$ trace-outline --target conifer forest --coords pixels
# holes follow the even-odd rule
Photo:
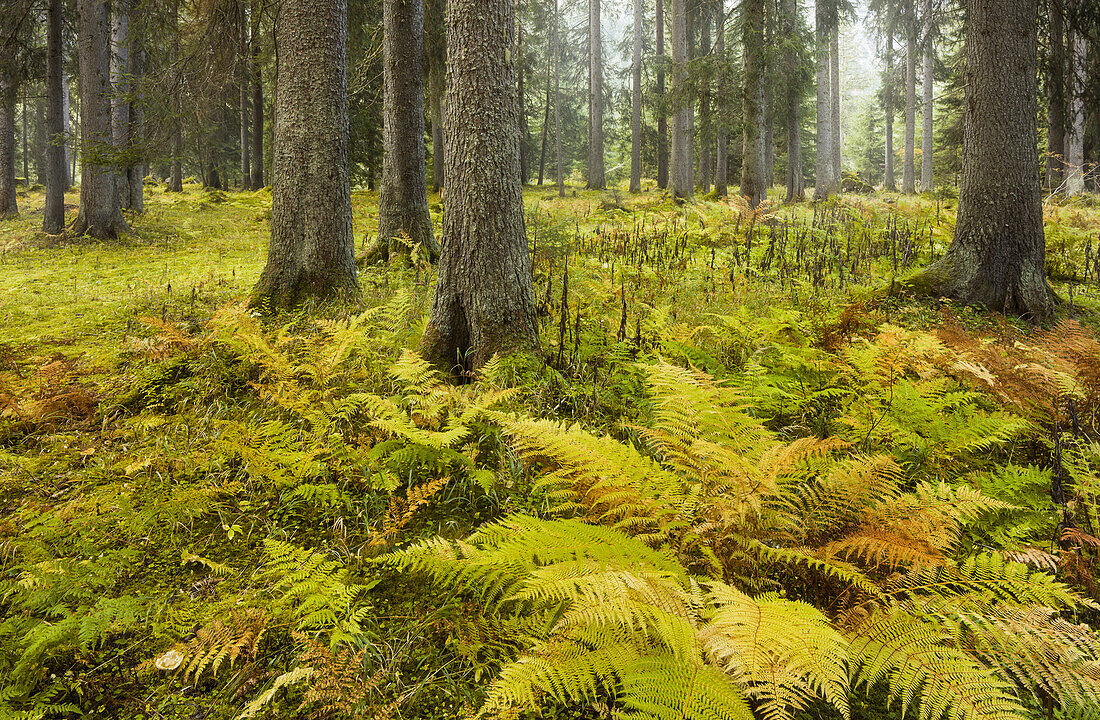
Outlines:
[[[1100,717],[1100,0],[0,0],[0,720],[461,720],[1095,720]]]

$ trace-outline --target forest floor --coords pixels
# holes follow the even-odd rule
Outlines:
[[[774,438],[835,437],[861,452],[893,456],[912,481],[965,482],[1024,509],[952,548],[992,545],[1013,553],[1057,554],[1059,518],[1047,499],[1064,463],[1094,536],[1099,386],[1092,329],[1100,322],[1100,204],[1091,199],[1045,204],[1049,276],[1064,302],[1058,327],[1039,330],[994,314],[896,293],[905,274],[944,254],[953,234],[956,200],[950,196],[844,195],[821,206],[769,203],[753,212],[735,198],[677,206],[663,195],[528,188],[525,197],[544,357],[495,363],[479,383],[451,391],[410,356],[424,325],[435,274],[429,266],[361,267],[362,303],[358,308],[289,315],[265,325],[242,305],[265,262],[271,192],[210,192],[189,184],[181,195],[148,184],[145,211],[117,243],[63,242],[39,234],[44,196],[35,190],[19,198],[21,216],[0,224],[0,619],[0,710],[49,717],[71,712],[130,718],[235,717],[262,707],[307,708],[318,717],[353,716],[451,717],[482,702],[485,684],[522,645],[515,627],[473,612],[461,592],[434,599],[371,559],[437,533],[453,539],[514,512],[544,514],[555,502],[504,421],[479,414],[491,406],[621,440],[653,412],[644,366],[659,362],[696,369],[741,393],[754,419]],[[1089,597],[1096,549],[1082,540],[1058,577]],[[377,223],[377,194],[358,190],[352,197],[357,249],[366,248]],[[328,695],[310,695],[290,674],[307,664],[329,678]],[[853,718],[890,718],[878,698],[853,709]],[[438,234],[440,202],[429,198]],[[583,706],[558,717],[589,717]],[[1059,439],[1072,420],[1076,440]],[[364,648],[343,656],[328,647]]]

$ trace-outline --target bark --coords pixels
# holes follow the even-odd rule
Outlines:
[[[17,88],[14,74],[0,67],[0,220],[12,218],[18,215],[15,161],[16,138],[15,133],[15,103]]]
[[[817,92],[816,125],[815,200],[821,200],[834,193],[836,181],[833,176],[832,124],[831,119],[830,49],[829,34],[831,22],[829,0],[816,0],[815,11],[816,88]]]
[[[665,73],[663,61],[658,64],[656,83],[656,91],[658,103],[657,134],[657,188],[662,189],[668,188],[669,170],[669,154],[667,118],[664,105],[665,99]],[[656,46],[656,54],[663,59],[665,52],[665,46],[664,37],[665,33],[664,6],[665,0],[656,0],[655,6]]]
[[[603,150],[604,145],[603,116],[604,112],[602,47],[601,36],[601,0],[588,0],[589,8],[589,126],[588,189],[605,189],[606,183]]]
[[[1036,0],[969,0],[966,51],[963,155],[958,216],[953,243],[946,254],[911,282],[916,289],[1036,320],[1050,319],[1056,301],[1044,275],[1045,247],[1039,178],[1037,173]]]
[[[240,8],[240,36],[238,62],[239,68],[239,81],[238,86],[239,94],[240,163],[241,181],[242,189],[247,190],[251,189],[250,127],[249,100],[251,59],[248,47],[248,26],[245,5],[242,1]]]
[[[1049,55],[1047,93],[1048,105],[1048,142],[1046,164],[1046,176],[1048,188],[1053,191],[1061,186],[1064,176],[1063,165],[1065,150],[1066,117],[1065,78],[1064,25],[1065,13],[1063,0],[1050,0],[1049,19]]]
[[[170,46],[170,60],[174,68],[172,76],[173,115],[170,120],[171,130],[172,157],[167,192],[182,192],[182,157],[183,151],[182,128],[182,80],[180,66],[181,61],[180,54],[179,0],[173,0],[171,7],[171,14],[172,24]]]
[[[442,106],[445,81],[445,70],[440,62],[434,62],[430,68],[429,73],[429,96],[432,125],[432,152],[433,161],[432,165],[433,175],[432,180],[433,192],[437,193],[442,189],[445,178],[444,172],[445,158]]]
[[[264,100],[262,79],[260,22],[261,14],[259,4],[253,7],[250,40],[252,58],[251,79],[252,93],[251,106],[252,117],[251,126],[251,144],[250,161],[251,187],[255,190],[265,187],[264,170]]]
[[[561,56],[559,0],[554,0],[553,13],[553,29],[554,83],[554,113],[555,133],[556,179],[559,197],[564,197],[564,174],[561,129],[561,107],[560,74]]]
[[[128,101],[129,106],[128,152],[129,164],[125,171],[127,175],[129,196],[123,200],[123,204],[136,214],[141,214],[144,210],[143,198],[145,161],[144,154],[144,112],[141,94],[141,78],[144,74],[146,54],[141,38],[132,32],[131,39],[131,73],[134,80],[131,84],[131,97]],[[131,26],[133,28],[133,15],[138,15],[139,22],[143,6],[137,4],[133,12]]]
[[[527,185],[529,172],[528,168],[527,149],[529,137],[524,80],[524,76],[523,29],[521,20],[517,17],[517,40],[516,47],[517,69],[518,105],[520,116],[519,129],[520,147],[520,175],[521,185]]]
[[[728,193],[728,132],[720,113],[716,127],[716,156],[715,179],[715,192],[718,197],[726,197]],[[725,56],[726,52],[724,35],[725,17],[723,0],[719,0],[716,9],[716,52],[721,62],[725,62]]]
[[[891,24],[886,33],[886,72],[884,84],[885,140],[884,189],[888,191],[897,191],[894,164],[894,116],[895,112],[894,95],[895,80],[894,75],[893,28]]]
[[[763,104],[764,120],[764,166],[765,188],[771,188],[775,183],[775,101],[773,90],[774,60],[771,66],[765,63]],[[775,47],[775,7],[779,0],[772,0],[765,3],[765,47],[770,49]]]
[[[423,99],[423,0],[383,0],[383,60],[384,72],[383,123],[383,160],[379,203],[378,234],[375,246],[368,254],[368,262],[385,260],[394,255],[408,257],[411,247],[418,245],[431,261],[438,259],[440,249],[433,233],[426,192]]]
[[[62,63],[61,77],[62,101],[61,121],[62,125],[63,155],[64,163],[63,186],[64,190],[70,189],[73,184],[73,174],[75,156],[70,149],[71,140],[70,131],[70,101],[69,78],[66,74]]]
[[[642,0],[634,0],[634,12],[632,72],[632,106],[631,129],[631,165],[629,191],[633,193],[639,192],[641,188],[641,124],[642,102],[642,34],[643,6]]]
[[[784,39],[784,62],[788,76],[786,86],[787,155],[786,202],[800,202],[804,200],[804,186],[801,147],[801,97],[796,81],[798,59],[796,45],[799,27],[799,7],[798,0],[782,0],[782,21],[781,34]]]
[[[450,62],[446,105],[447,189],[444,198],[444,243],[431,315],[421,346],[423,356],[446,367],[479,368],[496,354],[536,350],[538,343],[531,263],[525,232],[522,193],[518,178],[518,112],[515,82],[515,59],[509,55],[513,25],[514,0],[448,0],[447,29]]]
[[[923,54],[922,141],[921,185],[922,192],[930,192],[934,189],[933,166],[933,68],[934,59],[932,4],[932,0],[923,0],[924,50]]]
[[[692,108],[686,97],[682,97],[685,93],[684,87],[686,83],[688,55],[687,0],[672,0],[671,11],[672,49],[672,90],[676,104],[680,107],[672,114],[670,172],[670,180],[674,198],[689,199],[693,194],[692,171]]]
[[[282,5],[275,21],[276,66],[271,235],[267,264],[253,292],[253,304],[272,310],[295,307],[307,298],[342,298],[357,292],[348,165],[348,125],[346,49],[347,11],[345,0],[299,0]]]
[[[546,165],[551,103],[551,93],[553,86],[553,64],[552,64],[554,44],[553,45],[554,34],[548,30],[547,34],[546,69],[546,86],[544,112],[541,136],[541,143],[538,179],[538,185],[542,186],[544,182]]]
[[[1068,34],[1068,44],[1066,52],[1067,107],[1064,148],[1065,157],[1064,170],[1064,182],[1066,195],[1076,195],[1083,193],[1085,189],[1084,184],[1084,107],[1083,96],[1086,91],[1085,78],[1086,42],[1084,36],[1072,28]]]
[[[112,139],[119,169],[116,178],[116,185],[120,203],[123,208],[130,208],[129,162],[123,159],[129,157],[130,133],[130,117],[131,41],[130,24],[131,0],[112,0],[110,4],[112,17],[111,32],[111,43],[110,82],[112,90],[110,97]]]
[[[128,229],[120,210],[118,189],[112,160],[107,158],[111,155],[112,141],[111,122],[110,55],[111,22],[105,0],[78,0],[78,55],[80,90],[80,126],[82,157],[79,212],[70,229],[74,235],[88,235],[97,239],[112,239]]]
[[[58,234],[63,230],[65,217],[64,207],[65,173],[64,138],[62,82],[62,28],[63,24],[62,9],[62,0],[48,0],[46,16],[47,65],[46,82],[47,123],[46,164],[46,193],[43,224],[43,231],[48,234]]]
[[[698,162],[695,174],[696,187],[704,194],[710,192],[710,176],[712,167],[711,144],[713,133],[711,106],[711,89],[709,79],[703,78],[701,83],[699,100],[700,130],[697,137],[698,155]],[[710,45],[711,9],[708,2],[697,5],[697,16],[700,26],[698,57],[710,56]]]
[[[763,147],[764,99],[763,55],[764,51],[764,0],[742,0],[743,54],[743,139],[741,193],[753,208],[767,197]]]
[[[831,33],[830,72],[830,85],[831,91],[830,112],[832,159],[832,177],[837,191],[842,191],[842,148],[841,119],[839,49],[839,28],[835,23]]]
[[[913,7],[914,0],[906,0],[905,10],[906,56],[905,101],[905,136],[902,193],[912,194],[916,192],[915,177],[915,132],[916,92],[916,62],[917,48],[915,22]]]

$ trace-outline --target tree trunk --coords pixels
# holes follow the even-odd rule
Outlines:
[[[924,42],[923,91],[922,106],[923,110],[922,125],[922,147],[921,188],[922,192],[930,192],[934,189],[933,166],[933,71],[934,60],[932,0],[924,0],[923,4],[924,22]]]
[[[556,180],[559,197],[564,197],[564,174],[561,129],[561,107],[560,75],[561,55],[559,0],[554,0],[553,13],[553,44],[554,66],[554,105],[556,172]],[[492,0],[497,3],[500,0]]]
[[[423,99],[423,0],[383,0],[383,54],[384,76],[383,121],[383,163],[379,202],[378,234],[375,246],[368,255],[368,262],[387,259],[394,255],[408,256],[411,248],[419,244],[424,254],[433,261],[439,257],[440,247],[433,234],[426,192]]]
[[[726,197],[728,193],[728,132],[721,113],[717,113],[716,136],[715,192],[718,197]],[[720,62],[724,63],[726,52],[724,36],[725,18],[724,0],[718,0],[715,11],[716,21],[716,53]]]
[[[755,207],[768,196],[765,179],[763,136],[764,110],[763,103],[764,99],[763,54],[765,50],[764,37],[764,0],[742,0],[743,52],[743,139],[741,195],[747,198],[751,206]]]
[[[252,114],[251,129],[251,143],[250,162],[251,186],[255,191],[265,187],[264,172],[264,99],[262,82],[260,21],[262,3],[258,3],[253,7],[250,37],[252,60],[251,76],[252,90],[251,110]]]
[[[711,147],[713,124],[710,102],[712,88],[708,77],[700,78],[699,101],[700,131],[696,138],[698,150],[695,177],[696,188],[705,194],[710,192],[710,177],[712,165]],[[708,57],[710,53],[711,8],[709,3],[701,2],[696,7],[696,17],[700,27],[698,57]]]
[[[634,13],[632,71],[632,106],[631,129],[631,165],[629,191],[633,193],[639,192],[641,188],[641,138],[642,90],[642,35],[643,5],[642,0],[634,0]]]
[[[832,171],[833,149],[831,104],[830,61],[830,33],[831,17],[829,0],[816,0],[815,9],[815,43],[817,104],[816,125],[815,200],[822,200],[835,192],[835,184]]]
[[[1063,166],[1065,150],[1066,114],[1065,83],[1064,20],[1064,0],[1050,0],[1049,13],[1049,58],[1046,93],[1048,100],[1048,143],[1046,163],[1047,186],[1052,192],[1061,186],[1064,176]]]
[[[347,11],[345,0],[299,0],[283,4],[275,20],[276,66],[271,235],[267,264],[253,292],[253,304],[273,310],[293,307],[307,298],[342,298],[357,292],[348,164],[348,124],[346,51]]]
[[[658,64],[656,87],[658,114],[657,121],[657,188],[662,189],[668,188],[669,172],[669,154],[667,118],[664,105],[665,99],[665,73],[663,59],[665,54],[664,29],[665,31],[664,8],[665,0],[656,0],[655,6],[656,46],[656,53],[661,59]]]
[[[79,0],[78,51],[80,94],[82,163],[79,212],[70,229],[77,236],[86,234],[97,239],[113,239],[128,228],[121,214],[116,176],[113,165],[97,162],[112,146],[111,117],[110,58],[111,23],[104,0]]]
[[[1044,275],[1045,247],[1037,153],[1036,42],[1037,0],[969,0],[966,36],[964,127],[961,184],[956,228],[952,245],[943,257],[911,281],[915,289],[1043,321],[1053,316],[1055,299]]]
[[[603,151],[604,142],[603,125],[603,74],[601,28],[601,0],[588,0],[589,8],[589,126],[588,189],[604,189],[606,185]]]
[[[239,67],[239,107],[240,161],[241,183],[242,189],[247,190],[251,189],[250,126],[249,100],[251,56],[248,47],[248,28],[246,6],[242,1],[239,11],[240,35],[238,63]]]
[[[1066,117],[1064,180],[1066,195],[1077,195],[1084,192],[1084,134],[1084,105],[1083,98],[1086,91],[1085,76],[1086,44],[1085,37],[1074,28],[1068,34],[1068,47],[1066,47],[1067,112]]]
[[[66,74],[62,63],[61,75],[62,103],[61,119],[63,138],[63,153],[64,169],[62,182],[64,190],[69,190],[73,184],[73,164],[76,156],[71,150],[70,117],[70,101],[69,78]]]
[[[541,135],[541,143],[538,182],[541,187],[544,184],[547,155],[551,102],[551,93],[553,86],[553,45],[554,33],[548,30],[547,35],[545,97],[544,114]]]
[[[528,168],[527,149],[529,136],[524,79],[525,75],[524,69],[525,67],[523,47],[523,29],[522,22],[517,13],[517,39],[516,44],[517,74],[519,121],[520,180],[522,186],[527,184],[529,172]],[[522,0],[516,1],[522,4]]]
[[[15,162],[16,139],[15,132],[15,105],[17,86],[13,73],[0,68],[0,221],[18,216]]]
[[[775,100],[773,92],[775,61],[770,64],[764,62],[764,83],[763,106],[764,120],[763,124],[764,154],[764,168],[765,188],[771,188],[775,183]],[[765,3],[765,47],[769,49],[775,47],[775,8],[779,0],[771,0]]]
[[[670,179],[674,197],[680,199],[689,199],[693,196],[692,171],[692,139],[691,135],[692,107],[682,96],[687,79],[688,45],[687,16],[687,0],[672,0],[671,14],[672,46],[672,90],[679,107],[672,116],[671,141],[671,166]]]
[[[131,0],[111,0],[110,4],[112,16],[111,39],[110,85],[111,127],[114,149],[118,156],[117,165],[116,185],[120,203],[123,208],[130,208],[130,197],[128,168],[130,123],[129,118],[130,102],[131,58],[131,39],[130,26]]]
[[[838,20],[834,20],[834,25],[831,33],[830,72],[831,99],[830,103],[832,162],[832,176],[835,188],[838,192],[842,190],[842,145],[841,120],[839,46],[839,33]]]
[[[48,0],[46,16],[47,65],[46,80],[47,125],[46,162],[46,193],[43,224],[43,231],[51,235],[60,233],[64,226],[64,177],[65,173],[64,138],[62,83],[62,29],[63,25],[62,0]]]
[[[137,80],[131,82],[131,97],[127,99],[129,105],[128,116],[128,165],[125,171],[128,179],[127,184],[129,195],[123,204],[136,214],[141,214],[145,210],[143,201],[145,160],[144,139],[144,105],[141,95],[141,78],[145,71],[146,54],[141,38],[137,33],[131,32],[130,51],[131,49],[130,68],[132,78]],[[145,12],[144,6],[139,3],[134,6],[131,18],[131,28],[136,14],[138,22],[142,22],[141,13]]]
[[[785,69],[787,76],[786,88],[787,154],[786,203],[804,201],[804,186],[801,147],[801,98],[797,81],[798,65],[797,40],[800,34],[799,11],[799,0],[782,0],[782,24],[781,33],[783,40]]]
[[[440,64],[436,63],[431,65],[429,72],[429,96],[432,124],[432,130],[433,176],[432,180],[433,192],[437,193],[442,189],[444,182],[445,153],[443,136],[442,108],[445,80],[445,69]]]
[[[895,112],[894,97],[894,90],[895,86],[894,77],[893,28],[891,23],[886,32],[886,72],[884,85],[885,138],[884,189],[892,192],[897,190],[895,175],[894,162],[894,116]]]
[[[171,92],[173,97],[174,113],[170,120],[171,128],[172,157],[167,192],[182,192],[182,161],[183,149],[182,126],[182,80],[180,47],[179,10],[179,0],[173,0],[171,7],[172,24],[170,46],[170,56],[173,67]]]
[[[509,56],[513,26],[514,0],[449,0],[447,12],[450,69],[446,103],[447,189],[444,198],[444,243],[433,307],[421,346],[425,358],[448,367],[478,369],[495,355],[537,349],[538,337],[530,258],[525,230],[522,194],[518,178],[518,113],[515,82],[515,58]]]
[[[917,53],[916,22],[914,8],[914,0],[905,0],[905,15],[904,19],[907,44],[906,48],[905,111],[905,138],[902,192],[908,194],[916,193],[915,173],[916,58]]]

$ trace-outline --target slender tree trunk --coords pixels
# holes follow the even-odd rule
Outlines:
[[[815,185],[815,200],[823,199],[834,193],[832,134],[831,110],[830,55],[830,27],[831,21],[830,4],[831,0],[815,0],[815,40],[817,101],[816,134]]]
[[[251,76],[252,90],[251,110],[252,114],[250,164],[251,186],[255,191],[265,187],[264,170],[264,149],[265,115],[261,60],[261,11],[262,3],[256,3],[252,10],[250,41],[252,60]]]
[[[30,155],[28,145],[28,128],[29,124],[27,120],[27,104],[25,96],[21,103],[21,107],[22,121],[21,125],[22,139],[22,149],[23,181],[25,186],[29,187],[31,183],[29,168],[29,159]]]
[[[1052,192],[1060,187],[1064,177],[1065,134],[1066,130],[1065,70],[1066,64],[1064,46],[1064,0],[1050,0],[1049,11],[1049,60],[1047,77],[1048,119],[1048,145],[1046,163],[1047,186]]]
[[[771,188],[775,183],[775,100],[773,92],[773,77],[776,62],[764,63],[764,89],[763,102],[764,122],[763,126],[764,140],[764,168],[765,188]],[[775,7],[780,0],[766,0],[765,5],[765,47],[769,49],[774,48],[776,31],[775,22]]]
[[[538,338],[531,265],[524,223],[522,193],[518,178],[518,117],[515,60],[510,54],[514,6],[513,0],[448,0],[447,19],[450,67],[446,109],[448,184],[444,199],[444,246],[431,316],[420,346],[424,356],[434,362],[466,370],[479,368],[497,354],[537,350]]]
[[[545,85],[546,89],[545,96],[544,114],[541,135],[540,163],[539,164],[538,185],[542,186],[544,182],[547,154],[552,90],[553,86],[553,43],[554,33],[548,30],[547,39]]]
[[[520,175],[521,185],[527,185],[529,173],[528,168],[527,149],[529,136],[524,79],[525,74],[524,70],[525,66],[523,48],[523,30],[522,21],[519,14],[519,5],[517,4],[517,33],[516,53],[517,63],[518,105],[520,117],[519,129]],[[521,4],[523,0],[517,0]]]
[[[15,103],[17,91],[17,85],[14,75],[0,67],[0,221],[18,216],[15,164],[16,137],[15,132]]]
[[[672,116],[671,141],[671,167],[670,178],[674,198],[689,199],[693,196],[692,172],[692,147],[691,126],[692,106],[684,99],[679,97],[687,80],[688,44],[687,11],[687,0],[672,0],[671,12],[672,46],[672,89],[680,106]]]
[[[786,203],[804,201],[804,185],[801,146],[801,98],[797,82],[798,70],[797,40],[800,28],[798,0],[782,0],[782,22],[781,35],[783,39],[785,72],[787,76],[786,89],[787,154]]]
[[[655,0],[656,53],[661,59],[658,64],[656,84],[657,104],[658,108],[657,119],[657,188],[662,189],[668,188],[669,172],[669,155],[667,117],[665,109],[665,73],[663,60],[665,53],[665,43],[664,39],[665,31],[664,6],[665,0]]]
[[[1084,141],[1085,131],[1083,98],[1087,89],[1085,83],[1085,70],[1086,50],[1085,37],[1074,28],[1068,33],[1068,44],[1066,48],[1067,110],[1066,119],[1064,180],[1066,194],[1077,195],[1084,192]]]
[[[954,239],[947,253],[912,282],[917,289],[1038,320],[1053,316],[1055,300],[1044,274],[1045,246],[1039,177],[1037,173],[1036,0],[969,0],[967,17],[963,155],[959,205]]]
[[[240,8],[240,35],[238,63],[239,67],[239,103],[240,161],[241,183],[242,189],[247,190],[251,189],[250,136],[250,124],[249,101],[251,55],[248,48],[248,25],[245,5],[242,1]]]
[[[346,50],[347,16],[346,0],[298,0],[282,4],[275,21],[276,66],[271,237],[267,263],[253,292],[253,304],[272,310],[294,307],[307,298],[342,298],[358,291],[356,272],[348,166],[348,124]]]
[[[915,136],[916,114],[916,57],[917,53],[916,22],[914,10],[914,0],[905,0],[906,59],[905,100],[905,138],[902,192],[908,194],[916,193],[915,174]]]
[[[894,133],[895,97],[893,37],[893,29],[892,25],[887,28],[886,37],[886,71],[884,87],[885,135],[885,148],[884,189],[892,192],[897,190],[895,175],[894,162]]]
[[[642,111],[642,42],[643,0],[634,0],[634,25],[632,67],[632,106],[631,129],[631,166],[629,191],[633,193],[639,192],[641,188],[641,149],[642,133],[641,129]]]
[[[842,154],[843,141],[841,127],[840,74],[839,26],[835,24],[831,31],[830,74],[831,96],[830,107],[832,147],[832,175],[835,189],[839,192],[843,189]]]
[[[182,75],[180,49],[179,4],[180,0],[173,0],[171,6],[172,25],[170,47],[170,56],[173,67],[171,92],[173,97],[174,112],[171,121],[171,133],[172,155],[169,182],[167,188],[167,192],[182,192],[182,163],[183,147],[182,124]]]
[[[62,95],[62,109],[61,116],[63,139],[63,157],[64,161],[63,184],[63,189],[67,191],[73,186],[73,166],[75,155],[71,149],[70,110],[70,101],[69,78],[66,74],[62,63],[61,77]]]
[[[141,95],[141,79],[145,71],[145,50],[141,37],[131,30],[131,51],[130,68],[132,79],[130,88],[132,97],[128,99],[128,151],[130,159],[126,171],[129,196],[124,204],[136,215],[144,212],[144,176],[145,162],[144,139],[144,107]],[[139,24],[143,22],[142,13],[146,12],[144,5],[139,3],[134,5],[131,20],[132,28],[135,18]]]
[[[604,142],[603,123],[604,104],[603,93],[603,75],[601,25],[601,0],[588,0],[589,8],[589,132],[588,189],[604,189],[606,185],[603,151]]]
[[[763,71],[765,0],[742,0],[743,54],[743,159],[741,183],[741,195],[747,198],[751,206],[755,207],[767,197],[764,163],[763,131],[764,115],[764,82]]]
[[[710,192],[710,177],[712,169],[711,144],[713,137],[713,128],[711,108],[711,86],[708,78],[703,78],[700,84],[699,100],[700,114],[699,132],[696,139],[698,150],[695,177],[696,187],[705,194]],[[706,2],[701,2],[696,7],[696,17],[700,27],[698,57],[706,57],[710,55],[711,39],[710,35],[712,7]]]
[[[110,67],[110,82],[112,89],[110,100],[111,108],[111,126],[114,149],[119,156],[116,184],[121,206],[126,209],[130,207],[129,169],[130,163],[128,159],[130,152],[130,122],[129,117],[130,103],[131,57],[131,35],[130,28],[131,0],[113,0],[110,3],[112,15],[111,38],[112,51]]]
[[[383,163],[379,202],[379,220],[377,242],[367,258],[368,262],[387,259],[394,255],[408,256],[410,249],[419,244],[427,257],[433,261],[439,257],[440,247],[434,237],[426,194],[422,67],[423,5],[421,0],[383,0],[383,54],[384,76],[383,125]]]
[[[70,229],[77,236],[86,234],[97,239],[112,239],[128,229],[120,210],[119,195],[114,167],[96,162],[96,157],[104,154],[104,148],[113,146],[111,124],[110,51],[111,23],[105,2],[101,0],[79,0],[78,56],[80,85],[82,165],[79,212]]]
[[[728,193],[728,131],[722,117],[722,113],[718,113],[716,125],[716,157],[715,180],[715,192],[718,197],[726,197]],[[715,11],[716,19],[716,52],[720,62],[725,62],[726,51],[724,38],[725,16],[724,0],[718,0]]]
[[[922,192],[930,192],[934,189],[933,166],[933,73],[934,61],[932,0],[924,0],[923,4],[924,22],[924,43],[923,90],[922,107],[923,111],[922,124],[922,147],[921,188]]]
[[[443,136],[442,108],[445,80],[445,69],[437,63],[432,65],[429,72],[429,97],[432,122],[433,183],[433,191],[438,193],[444,185],[444,179],[445,153]]]
[[[559,197],[564,197],[564,174],[561,129],[561,108],[560,74],[561,56],[559,0],[554,0],[553,13],[553,45],[554,67],[554,108],[556,168],[556,180]],[[496,2],[501,0],[492,0]]]
[[[48,0],[46,16],[47,65],[46,82],[47,121],[46,158],[46,193],[43,224],[43,231],[48,234],[59,234],[64,226],[64,184],[65,166],[62,112],[63,107],[62,86],[62,28],[63,24],[62,9],[62,0]]]

